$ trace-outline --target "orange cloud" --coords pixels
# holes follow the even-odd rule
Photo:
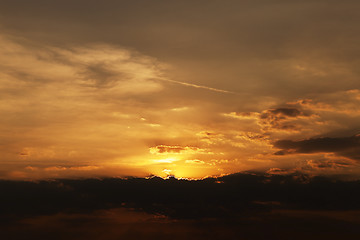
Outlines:
[[[151,147],[149,149],[151,154],[195,154],[213,154],[213,153],[206,150],[207,149],[203,149],[196,147],[184,146],[186,147],[180,146],[173,146],[161,145],[157,145],[159,146]]]

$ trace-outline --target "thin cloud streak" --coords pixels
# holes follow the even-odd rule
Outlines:
[[[179,81],[174,80],[165,78],[156,78],[156,80],[159,80],[174,83],[179,84],[184,86],[197,88],[204,89],[211,91],[223,93],[234,94],[238,94],[238,93],[226,90],[215,88],[209,87],[207,86],[194,84],[185,82]]]

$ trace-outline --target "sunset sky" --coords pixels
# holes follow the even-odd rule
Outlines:
[[[34,179],[145,176],[157,175],[163,177],[173,175],[178,178],[201,178],[250,171],[278,174],[301,173],[312,175],[340,175],[357,180],[360,175],[360,5],[358,0],[246,1],[187,0],[177,1],[144,0],[118,1],[72,0],[34,1],[0,0],[0,179]]]

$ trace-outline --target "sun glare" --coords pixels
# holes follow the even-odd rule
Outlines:
[[[172,163],[179,160],[180,159],[178,159],[174,157],[170,157],[168,158],[159,159],[151,160],[155,163]]]

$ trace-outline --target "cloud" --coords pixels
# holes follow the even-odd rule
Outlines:
[[[277,109],[272,109],[268,110],[260,116],[263,119],[265,119],[269,117],[269,115],[273,115],[280,116],[280,118],[289,117],[295,117],[302,116],[306,115],[299,110],[300,109],[292,108],[275,108]]]
[[[145,115],[152,101],[142,99],[161,91],[166,87],[160,82],[153,79],[164,76],[163,72],[165,68],[162,63],[155,59],[130,49],[109,44],[90,43],[82,45],[60,46],[45,44],[12,35],[0,34],[0,55],[5,57],[0,58],[0,123],[0,129],[3,133],[2,138],[0,164],[5,172],[0,177],[14,177],[19,176],[39,178],[42,173],[45,178],[56,175],[42,170],[31,172],[20,170],[30,164],[39,165],[45,168],[51,166],[70,166],[61,173],[65,176],[76,175],[68,172],[75,172],[77,165],[98,165],[101,158],[101,166],[114,162],[118,163],[124,157],[141,152],[138,131],[144,137],[151,132],[157,130],[150,130],[155,123],[141,121],[140,112]],[[111,172],[106,165],[104,172],[100,169],[88,171],[90,175]],[[118,148],[129,143],[133,144],[125,148]]]
[[[347,159],[335,159],[337,158],[333,159],[315,160],[311,160],[307,161],[307,164],[310,168],[319,170],[323,170],[334,169],[334,170],[348,168],[352,168],[356,166],[356,162],[355,164],[354,161]],[[305,168],[307,167],[303,167],[303,169]]]
[[[102,177],[107,175],[121,177],[125,177],[133,175],[138,175],[145,176],[149,174],[148,172],[133,166],[132,167],[125,164],[119,164],[115,166],[107,164],[97,165],[79,165],[75,163],[68,163],[68,165],[51,165],[53,162],[42,162],[32,161],[32,163],[27,162],[25,163],[20,162],[16,165],[4,165],[4,172],[1,172],[0,179],[25,180],[37,181],[38,180],[63,178],[74,179],[82,179],[92,177]],[[25,167],[22,166],[26,164],[32,164]],[[62,162],[59,160],[59,164]]]
[[[190,164],[205,164],[205,162],[197,159],[192,159],[194,160],[185,160],[185,163]]]
[[[224,113],[223,116],[230,117],[238,119],[258,119],[258,118],[260,114],[261,113],[255,112],[241,112],[239,113],[235,112],[231,112],[229,113]]]
[[[353,135],[355,136],[347,137],[332,138],[328,137],[314,138],[303,140],[298,141],[288,140],[279,140],[274,143],[274,147],[282,149],[274,154],[281,155],[295,153],[311,153],[324,152],[335,153],[342,156],[348,157],[352,159],[360,160],[360,135]]]
[[[296,169],[287,169],[275,168],[271,168],[265,172],[268,174],[273,175],[287,175],[296,173]]]
[[[337,91],[330,93],[323,93],[313,97],[316,99],[300,99],[296,101],[287,103],[291,105],[297,106],[309,111],[315,111],[321,114],[333,114],[353,116],[359,116],[360,112],[358,107],[360,98],[359,89],[351,89],[349,90],[341,91]]]
[[[279,107],[281,108],[276,108],[263,111],[259,117],[259,124],[262,125],[264,131],[273,130],[294,131],[299,130],[301,131],[303,126],[295,121],[303,119],[308,119],[314,116],[312,113],[306,112],[300,109],[292,107]]]
[[[214,154],[210,152],[209,152],[205,149],[197,148],[199,147],[183,146],[175,146],[161,145],[157,145],[159,146],[151,147],[149,149],[151,154],[195,154]]]
[[[224,135],[222,133],[218,133],[211,131],[202,131],[196,134],[200,139],[200,140],[209,144],[213,144],[219,141],[223,141],[224,139]]]
[[[109,45],[101,44],[89,44],[86,46],[80,46],[63,48],[48,46],[41,46],[29,41],[9,36],[1,35],[1,54],[8,56],[0,62],[0,66],[4,74],[2,81],[2,87],[3,91],[11,87],[8,82],[9,78],[13,80],[12,87],[16,84],[20,87],[22,92],[30,87],[30,84],[36,84],[37,88],[31,90],[36,91],[47,89],[56,86],[68,91],[70,87],[74,88],[67,94],[85,94],[90,95],[92,88],[109,92],[114,93],[114,89],[118,94],[127,93],[143,93],[161,90],[162,86],[150,79],[159,75],[161,70],[155,59],[140,54],[134,51]],[[62,90],[56,94],[65,94]],[[145,85],[140,88],[140,84]]]
[[[230,91],[216,88],[200,85],[195,84],[191,83],[183,82],[170,79],[166,78],[157,78],[155,79],[159,80],[172,83],[179,84],[184,86],[196,88],[203,89],[216,92],[223,93],[233,94],[237,94],[237,93]]]
[[[243,112],[235,113],[237,112],[226,113],[222,116],[243,120],[255,120],[260,127],[263,132],[274,132],[279,131],[290,132],[303,131],[307,125],[314,122],[314,118],[315,119],[319,117],[311,111],[302,109],[301,106],[293,106],[290,104],[284,107],[271,108],[260,112]]]

